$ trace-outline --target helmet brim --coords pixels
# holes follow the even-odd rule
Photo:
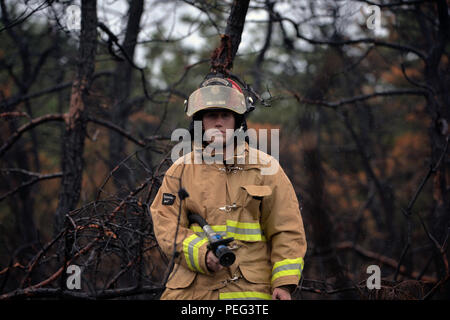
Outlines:
[[[218,86],[213,85],[200,88],[193,92],[188,99],[186,113],[190,117],[199,111],[210,110],[225,109],[240,114],[244,114],[246,111],[246,104],[244,95],[236,89],[224,86],[216,85]]]

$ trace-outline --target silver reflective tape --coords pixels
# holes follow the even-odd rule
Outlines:
[[[276,268],[272,271],[272,275],[273,275],[281,271],[290,270],[301,270],[301,264],[286,264],[288,265],[283,265]]]
[[[227,226],[227,232],[231,233],[247,235],[262,235],[262,230],[260,229],[249,229]]]
[[[203,239],[199,237],[198,237],[189,242],[188,247],[188,251],[189,259],[191,263],[192,267],[196,269],[196,265],[194,259],[194,246],[199,242]]]

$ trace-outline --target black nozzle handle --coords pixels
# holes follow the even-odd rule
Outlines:
[[[188,215],[188,219],[190,224],[194,223],[198,223],[200,227],[204,228],[203,227],[208,224],[207,223],[205,219],[199,215],[198,214],[190,213]]]
[[[215,239],[214,233],[211,227],[209,226],[204,218],[197,214],[189,213],[188,218],[190,224],[197,223],[204,230],[207,235],[209,242],[210,242],[208,246],[210,250],[212,250],[215,255],[219,260],[219,263],[223,266],[227,267],[233,264],[236,258],[235,254],[227,247],[227,244],[234,240],[233,238],[228,238],[224,239],[219,236],[218,235],[218,239]]]

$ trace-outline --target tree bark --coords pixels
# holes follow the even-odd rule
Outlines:
[[[450,185],[449,176],[450,168],[448,140],[450,136],[449,123],[450,125],[450,86],[449,88],[450,78],[448,72],[445,68],[444,55],[448,55],[446,49],[450,35],[450,20],[448,12],[448,3],[444,0],[436,0],[432,8],[439,26],[437,31],[430,35],[427,31],[434,30],[434,26],[426,26],[422,28],[423,36],[428,39],[432,37],[433,40],[427,42],[424,77],[428,88],[432,88],[433,92],[430,92],[427,98],[426,110],[432,120],[428,130],[431,146],[431,158],[430,167],[433,167],[440,163],[434,172],[433,183],[433,208],[429,218],[431,233],[441,246],[447,237],[450,229]],[[445,265],[438,253],[435,259],[436,267],[439,278],[447,277]],[[444,290],[450,292],[450,284],[447,282]],[[429,23],[423,20],[422,25]],[[438,160],[442,157],[443,161]]]
[[[0,7],[2,12],[0,20],[5,26],[9,26],[5,30],[17,48],[19,57],[21,62],[22,71],[20,76],[13,76],[14,81],[19,91],[18,96],[26,96],[29,92],[30,88],[34,84],[38,74],[45,62],[51,49],[47,50],[39,56],[38,62],[33,67],[29,43],[22,32],[13,27],[14,25],[10,18],[5,1],[1,0]],[[37,230],[34,219],[34,198],[30,188],[22,188],[9,202],[15,218],[16,229],[20,238],[21,243],[25,245],[33,243],[37,241]],[[17,143],[11,155],[5,160],[16,163],[19,168],[26,170],[30,170],[29,160],[30,160],[23,141]],[[30,131],[32,141],[33,161],[36,171],[40,171],[40,164],[37,155],[37,141],[35,131]],[[16,132],[19,127],[19,123],[16,119],[12,119],[9,123],[9,128],[12,133]],[[8,112],[13,111],[15,106],[2,103],[1,107],[3,112]],[[11,188],[15,185],[19,185],[23,182],[22,178],[14,178],[11,179]],[[25,106],[31,116],[31,108],[29,102],[25,100]],[[14,75],[12,68],[10,72]]]
[[[434,89],[436,94],[428,97],[427,110],[431,117],[432,121],[429,129],[429,133],[431,140],[431,163],[436,164],[441,156],[444,152],[445,145],[450,133],[448,126],[450,123],[450,86],[449,88],[450,75],[444,73],[440,68],[443,63],[442,59],[445,52],[445,46],[448,45],[449,29],[449,23],[448,6],[446,0],[437,1],[437,15],[439,19],[439,31],[435,37],[437,41],[432,41],[428,49],[428,53],[425,70],[425,78],[428,85]],[[447,179],[450,168],[450,161],[442,161],[434,177],[434,189],[433,191],[435,203],[434,217],[436,218],[434,227],[435,235],[441,242],[443,241],[450,223],[450,183]],[[447,149],[447,156],[443,159],[447,159],[450,150]]]
[[[272,35],[273,31],[273,10],[275,2],[270,1],[266,1],[266,5],[269,16],[269,20],[267,24],[267,28],[266,33],[265,40],[264,44],[257,57],[252,69],[253,81],[252,87],[257,91],[255,92],[260,92],[262,88],[261,89],[262,75],[263,77],[262,68],[264,61],[265,55],[271,44]]]
[[[111,112],[111,119],[113,123],[124,129],[127,127],[130,108],[128,101],[131,92],[132,82],[132,76],[133,66],[126,60],[117,62],[114,74],[111,96],[113,97]],[[133,60],[137,39],[140,29],[140,24],[141,18],[144,8],[144,0],[134,0],[130,2],[127,27],[124,41],[122,45],[128,57]],[[110,171],[112,171],[117,164],[120,163],[125,156],[125,144],[124,137],[115,131],[111,130],[109,134],[109,159]],[[119,191],[121,183],[129,176],[120,169],[115,172],[115,182]]]
[[[63,227],[66,213],[75,208],[79,200],[80,196],[82,177],[84,163],[83,159],[84,141],[86,133],[87,98],[89,94],[89,89],[93,76],[95,68],[95,61],[97,42],[97,14],[96,1],[88,0],[83,0],[81,7],[81,33],[77,66],[77,74],[72,86],[72,90],[69,111],[65,116],[65,121],[66,125],[63,142],[62,170],[63,174],[59,196],[59,200],[55,218],[55,234]]]
[[[330,215],[332,209],[326,194],[325,183],[326,178],[322,163],[320,148],[320,127],[323,121],[320,116],[322,110],[318,109],[312,118],[308,113],[303,115],[298,118],[298,127],[301,128],[302,144],[302,153],[305,170],[305,175],[304,179],[307,189],[305,193],[304,202],[305,213],[309,215],[309,220],[312,230],[312,242],[315,247],[316,254],[322,257],[320,260],[320,267],[323,271],[322,275],[327,283],[334,282],[334,287],[339,288],[352,286],[337,256],[334,243],[337,239]],[[333,61],[326,61],[322,67],[322,70],[312,82],[311,86],[305,91],[305,98],[314,100],[321,99],[326,95],[325,91],[329,86],[327,72],[333,65]],[[340,298],[356,298],[352,292],[343,292],[339,294]]]
[[[239,47],[245,23],[245,20],[249,5],[249,0],[234,0],[231,9],[229,17],[227,21],[227,26],[224,35],[221,35],[221,44],[213,53],[211,59],[211,71],[214,71],[226,74],[233,68],[233,62]]]

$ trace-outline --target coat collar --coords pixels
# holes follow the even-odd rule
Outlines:
[[[220,153],[222,155],[222,159],[224,159],[223,164],[225,165],[229,165],[244,164],[248,163],[249,146],[246,141],[242,142],[239,144],[234,146],[234,151],[231,156],[227,157],[223,150],[218,150],[214,149],[210,150],[207,150],[207,145],[199,144],[194,141],[192,144],[193,152],[193,156],[198,156],[202,157],[202,163],[206,163],[205,162],[204,156],[210,154],[213,161]],[[218,164],[217,162],[213,164]]]

